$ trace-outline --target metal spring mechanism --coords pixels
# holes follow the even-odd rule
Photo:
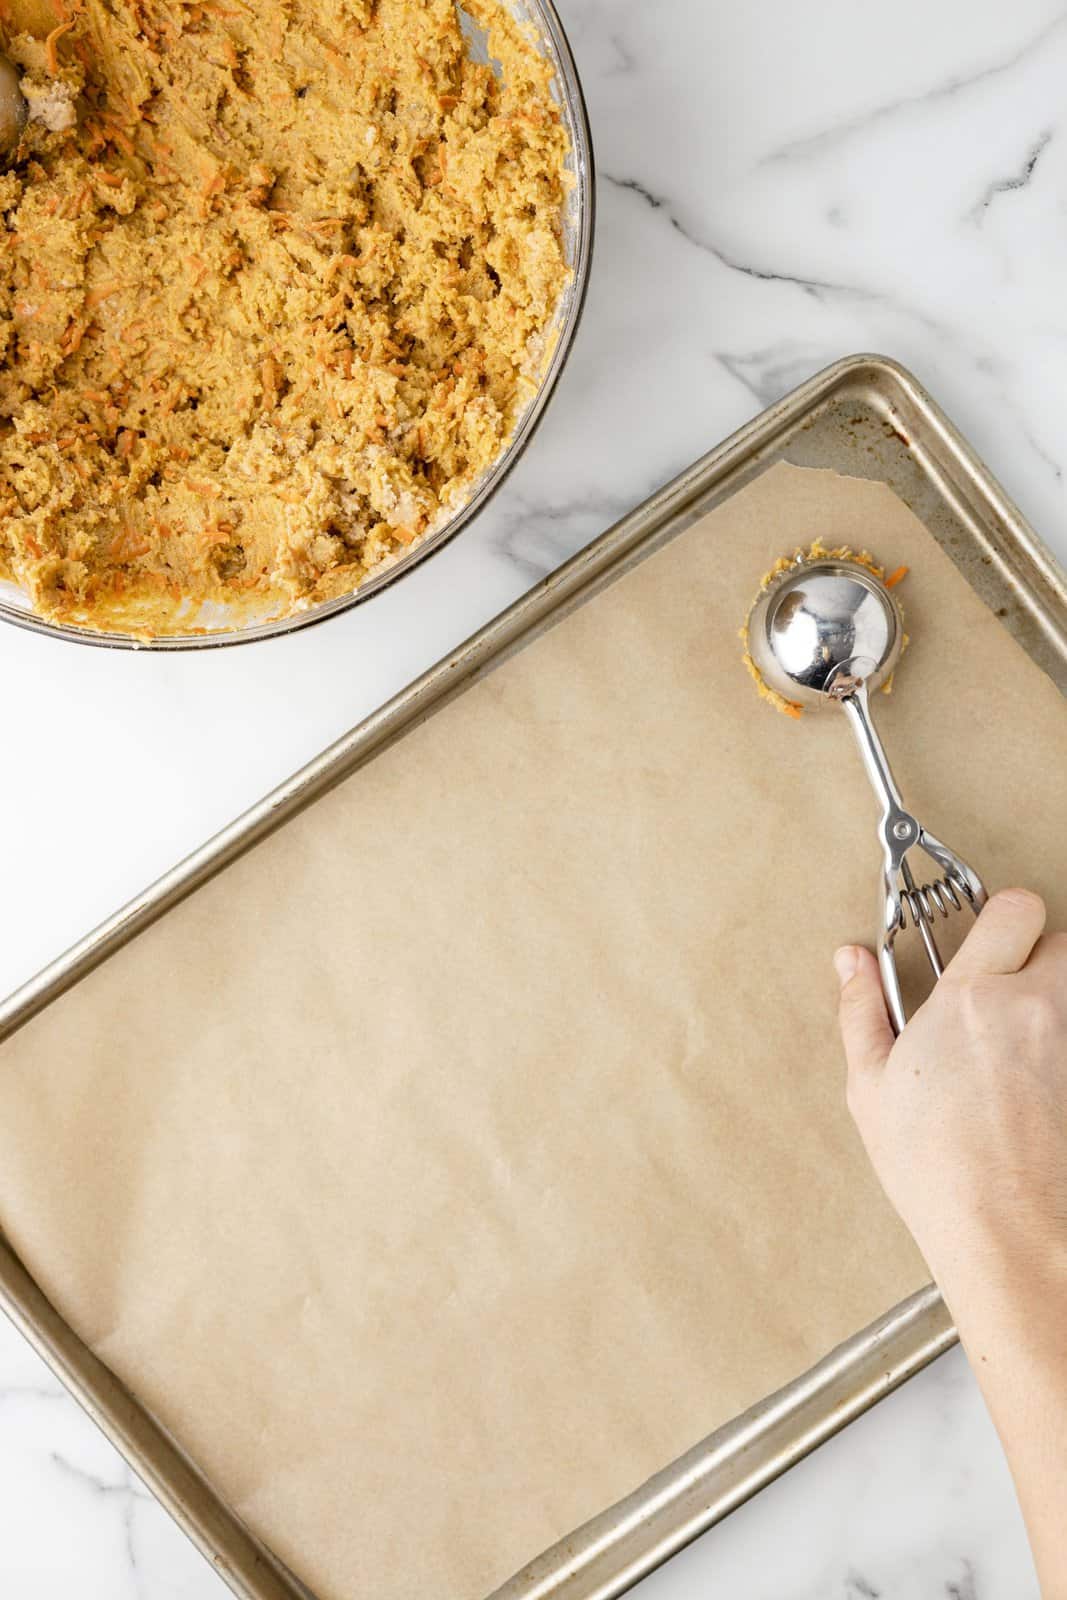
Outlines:
[[[965,883],[946,877],[901,892],[902,902],[912,918],[913,926],[919,928],[922,921],[932,925],[935,911],[947,920],[952,910],[960,911],[964,908],[964,899],[968,905],[973,905],[973,895]]]
[[[885,930],[878,955],[891,1018],[898,1033],[907,1021],[894,952],[895,937],[906,928],[910,914],[913,927],[917,930],[936,981],[944,971],[943,959],[934,936],[933,925],[938,914],[945,919],[967,907],[976,917],[987,898],[984,886],[972,869],[917,822],[901,805],[886,767],[886,810],[883,817],[885,911]],[[916,882],[906,853],[912,848],[918,848],[942,870],[942,876],[928,883]]]

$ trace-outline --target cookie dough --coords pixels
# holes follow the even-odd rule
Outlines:
[[[45,617],[154,634],[199,627],[217,601],[227,612],[282,615],[351,590],[453,514],[505,445],[542,371],[567,270],[561,241],[568,139],[550,90],[550,69],[499,0],[465,0],[464,10],[488,35],[489,63],[475,61],[452,0],[60,0],[49,30],[19,31],[18,0],[0,0],[0,47],[17,64],[31,115],[12,169],[0,174],[0,209],[7,227],[0,267],[0,575],[19,583]]]

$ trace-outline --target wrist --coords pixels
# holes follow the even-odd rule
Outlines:
[[[1003,1208],[976,1206],[967,1220],[927,1258],[965,1343],[978,1337],[1032,1336],[1046,1327],[1055,1331],[1057,1347],[1062,1351],[1063,1328],[1067,1327],[1067,1222],[1051,1225],[1047,1205],[1031,1217],[1027,1207]]]

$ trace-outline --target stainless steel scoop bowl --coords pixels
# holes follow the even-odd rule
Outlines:
[[[871,572],[856,563],[835,560],[797,563],[770,586],[758,602],[749,624],[749,649],[764,681],[788,700],[814,707],[838,699],[862,683],[873,689],[880,687],[895,669],[903,643],[903,620],[889,590]]]
[[[909,916],[919,932],[936,981],[944,967],[932,930],[936,915],[947,917],[967,904],[976,915],[988,896],[980,879],[966,863],[925,829],[905,808],[871,715],[869,692],[883,685],[898,664],[904,640],[903,619],[893,595],[873,573],[856,562],[835,559],[810,561],[799,558],[763,591],[749,620],[749,652],[766,685],[802,707],[839,706],[848,717],[881,809],[879,832],[884,861],[879,959],[890,1016],[898,1033],[907,1021],[893,944],[906,925]],[[942,874],[932,882],[917,881],[907,857],[912,848],[925,852]]]

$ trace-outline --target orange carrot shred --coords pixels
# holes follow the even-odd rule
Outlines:
[[[46,51],[46,61],[49,73],[54,76],[59,72],[59,63],[56,47],[59,39],[74,28],[76,19],[70,19],[61,23],[48,34],[45,41]]]
[[[906,577],[910,569],[907,565],[901,565],[890,574],[884,581],[887,588],[892,588]]]

